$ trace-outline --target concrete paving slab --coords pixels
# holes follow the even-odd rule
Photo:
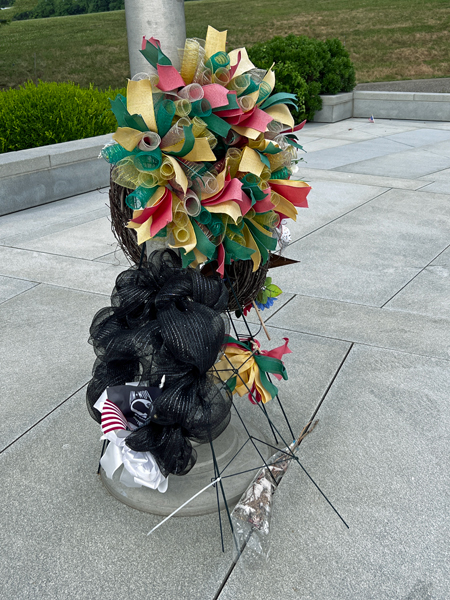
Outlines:
[[[66,256],[91,260],[103,256],[118,246],[117,241],[114,236],[111,229],[111,219],[105,216],[103,218],[92,220],[83,224],[77,225],[63,231],[52,233],[30,241],[26,239],[15,243],[14,247]]]
[[[307,168],[333,169],[354,163],[359,163],[395,153],[402,153],[405,149],[405,145],[400,143],[384,139],[376,138],[372,140],[364,141],[337,148],[333,148],[316,152],[312,155],[307,156],[305,160]]]
[[[448,180],[439,180],[435,182],[426,185],[419,190],[425,192],[448,194],[450,194],[450,176]]]
[[[428,180],[430,174],[450,167],[450,158],[440,156],[423,151],[423,149],[413,149],[411,150],[398,152],[388,155],[375,157],[370,159],[345,165],[345,167],[337,167],[337,170],[358,173],[364,173],[381,176],[407,178],[414,179],[425,175]]]
[[[3,335],[0,350],[2,370],[2,394],[0,399],[2,414],[0,426],[0,448],[4,448],[46,415],[65,398],[76,391],[90,379],[95,356],[91,346],[87,342],[89,335],[89,327],[96,312],[108,303],[106,297],[44,285],[40,285],[2,304],[0,315],[0,329]]]
[[[106,295],[110,295],[117,275],[122,271],[124,267],[114,265],[37,252],[7,247],[0,247],[0,275],[26,279],[37,282]]]
[[[102,262],[111,264],[116,266],[120,266],[128,268],[133,264],[130,261],[125,255],[117,244],[116,250],[103,256],[96,258],[94,262]]]
[[[442,156],[450,157],[450,140],[446,140],[441,142],[423,146],[423,150]]]
[[[406,144],[412,147],[420,147],[445,141],[450,139],[450,131],[446,131],[434,129],[421,128],[411,131],[403,132],[388,136],[388,139]]]
[[[226,530],[226,555],[221,554],[217,515],[171,520],[148,539],[145,534],[161,520],[157,517],[137,512],[119,503],[106,492],[95,474],[100,448],[99,426],[88,417],[82,390],[7,450],[2,457],[4,472],[11,472],[8,486],[2,488],[2,505],[9,508],[1,514],[10,523],[4,530],[3,548],[8,548],[7,559],[0,567],[5,592],[10,600],[34,598],[59,599],[62,590],[74,598],[104,598],[106,594],[119,593],[122,585],[124,595],[143,593],[143,589],[150,590],[152,598],[176,599],[182,593],[191,599],[213,598],[231,563],[231,539]],[[340,364],[349,346],[345,342],[326,340],[290,332],[290,345],[295,354],[285,356],[290,379],[279,384],[280,394],[294,428],[303,427]],[[258,417],[259,408],[243,398],[236,401],[246,418]],[[145,556],[146,569],[140,569],[139,582],[128,574],[137,557]],[[274,400],[266,406],[273,418],[278,422],[282,413]],[[282,343],[283,331],[272,329],[273,341],[263,347],[273,347]],[[301,369],[298,364],[299,355],[302,359]],[[83,545],[82,553],[78,541]]]
[[[346,520],[350,528],[346,528],[303,474],[292,465],[275,494],[270,561],[244,559],[233,572],[220,596],[220,600],[250,600],[279,597],[285,600],[393,600],[446,600],[450,594],[448,573],[450,522],[448,509],[450,418],[448,395],[450,375],[447,362],[388,351],[357,347],[352,350],[319,413],[319,425],[300,448],[299,459]]]
[[[37,283],[28,281],[27,280],[14,278],[0,276],[0,303],[5,302],[16,296],[21,294],[26,291],[38,285]]]
[[[284,268],[277,279],[279,286],[287,292],[371,305],[380,306],[386,302],[448,245],[448,220],[450,216],[450,205],[447,197],[439,194],[430,194],[401,190],[391,190],[294,243],[286,249],[285,255],[302,263]],[[427,209],[424,213],[424,201]]]
[[[267,308],[259,311],[263,320],[265,322],[272,316],[277,312],[288,302],[296,296],[293,294],[283,292],[280,296],[277,297],[274,303],[271,308]],[[260,326],[260,321],[253,307],[252,309],[246,316],[247,321],[256,325]],[[277,276],[277,269],[273,269],[269,272],[269,276],[273,278],[272,279],[273,283],[276,284]],[[240,319],[234,319],[234,322],[239,323],[243,321]],[[262,336],[265,339],[264,333]]]
[[[440,180],[446,181],[450,181],[450,168],[439,170],[438,170],[432,173],[427,176],[420,177],[419,179],[421,180],[442,181]]]
[[[104,206],[102,207],[79,215],[73,216],[66,220],[48,224],[41,223],[37,219],[35,228],[27,228],[23,234],[15,234],[5,237],[0,240],[0,245],[14,246],[20,244],[25,240],[29,242],[48,235],[68,230],[75,226],[90,222],[90,221],[104,217],[110,216],[110,207]],[[15,213],[18,220],[20,219],[19,213]]]
[[[59,223],[69,221],[75,217],[85,216],[89,213],[97,210],[105,208],[105,204],[109,204],[108,191],[104,190],[97,190],[62,200],[57,201],[42,205],[22,211],[2,216],[0,220],[0,240],[4,240],[14,235],[24,235],[29,232],[33,232],[38,228],[42,228]]]
[[[142,597],[175,600],[182,596],[194,600],[212,598],[228,570],[231,560],[230,535],[225,535],[226,553],[222,555],[217,514],[198,517],[172,519],[148,538],[146,534],[162,518],[131,509],[110,496],[96,474],[101,445],[99,427],[87,414],[83,390],[71,399],[6,451],[1,458],[3,471],[9,474],[7,486],[2,486],[2,523],[2,548],[7,550],[0,565],[3,595],[10,600],[58,600],[62,598],[98,600],[108,597]]]
[[[450,320],[440,317],[432,317],[383,308],[383,309],[298,295],[268,321],[269,326],[285,328],[300,332],[374,346],[387,348],[422,355],[450,359]]]
[[[317,181],[312,184],[312,189],[308,196],[309,209],[298,209],[297,221],[287,223],[291,233],[292,243],[305,235],[330,222],[351,210],[387,191],[388,188],[337,182]],[[285,255],[291,258],[290,247],[285,250]]]
[[[390,301],[385,306],[390,309],[411,312],[450,319],[450,252],[448,249],[442,256],[437,258]],[[450,328],[448,334],[450,337]]]
[[[311,183],[314,187],[315,180],[326,181],[330,181],[365,185],[378,186],[389,188],[393,188],[414,190],[419,189],[432,182],[433,175],[429,175],[427,184],[424,180],[414,180],[379,176],[355,173],[350,173],[338,171],[331,171],[320,169],[310,169],[300,164],[299,167],[299,172],[294,178],[301,179]]]
[[[375,115],[375,124],[384,124],[417,129],[419,128],[434,129],[446,130],[450,130],[450,123],[445,121],[424,121],[412,119],[399,119],[377,118]],[[356,122],[363,122],[367,123],[367,118],[354,118],[353,120]]]
[[[343,146],[351,143],[350,140],[337,139],[331,138],[320,138],[313,141],[308,141],[303,139],[301,144],[306,152],[309,154],[317,151],[326,149],[331,148]],[[299,152],[297,156],[306,158],[302,152]]]

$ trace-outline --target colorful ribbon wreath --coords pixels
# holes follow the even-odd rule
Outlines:
[[[274,232],[283,218],[296,219],[297,207],[306,207],[310,186],[303,181],[291,179],[299,146],[292,132],[300,130],[304,123],[296,127],[288,105],[295,106],[295,94],[273,92],[276,79],[271,67],[266,73],[256,69],[249,59],[245,47],[226,53],[226,34],[208,26],[207,40],[187,39],[183,50],[180,73],[176,70],[155,38],[144,39],[141,51],[154,70],[146,78],[128,81],[127,98],[118,95],[111,105],[119,127],[113,136],[115,143],[104,148],[101,155],[113,165],[112,178],[118,185],[134,190],[126,197],[126,204],[135,211],[128,227],[136,230],[139,244],[156,237],[166,237],[169,246],[180,249],[184,267],[215,261],[218,272],[223,276],[225,266],[235,260],[252,260],[254,272],[267,261],[277,242]]]

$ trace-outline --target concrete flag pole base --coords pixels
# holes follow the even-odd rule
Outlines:
[[[197,453],[197,462],[188,474],[180,477],[169,475],[168,490],[164,493],[144,487],[134,488],[126,486],[120,482],[121,467],[115,472],[113,478],[109,479],[102,468],[100,473],[103,484],[114,497],[123,503],[138,510],[163,516],[169,515],[211,482],[215,478],[213,458],[209,444],[194,445]],[[232,414],[232,419],[227,429],[212,443],[220,471],[227,467],[222,474],[222,482],[230,512],[246,489],[254,478],[256,471],[242,472],[262,466],[262,460],[254,446],[249,440],[238,454],[238,451],[249,438],[237,416]],[[217,496],[215,487],[210,487],[176,514],[176,516],[193,516],[217,512]],[[255,442],[265,461],[273,450],[263,443]],[[252,425],[246,424],[250,434],[260,440],[264,440],[263,434]],[[225,507],[223,499],[219,490],[220,509]],[[241,474],[227,478],[226,475]]]

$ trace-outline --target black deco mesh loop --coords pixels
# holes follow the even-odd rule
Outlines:
[[[219,276],[206,277],[193,269],[182,269],[180,258],[172,250],[157,250],[151,254],[145,266],[140,269],[133,267],[118,276],[111,298],[111,307],[101,309],[94,317],[90,331],[90,340],[97,357],[87,392],[87,404],[91,416],[100,423],[100,415],[93,406],[105,388],[136,381],[156,388],[165,374],[165,384],[161,395],[155,399],[154,410],[149,422],[128,435],[126,443],[134,451],[151,452],[164,475],[171,473],[181,475],[187,473],[195,463],[197,457],[190,441],[206,443],[220,435],[229,423],[232,396],[225,386],[218,386],[208,372],[215,362],[222,348],[229,325],[225,312],[228,302],[228,291]]]

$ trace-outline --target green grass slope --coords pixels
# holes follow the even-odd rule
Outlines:
[[[321,39],[337,37],[344,41],[356,68],[358,82],[450,76],[450,45],[447,40],[450,27],[450,0],[244,0],[202,0],[185,4],[188,37],[205,37],[207,23],[219,29],[228,29],[228,39],[230,48],[242,45],[248,46],[276,35],[303,34]],[[123,87],[129,74],[124,10],[112,12],[16,22],[0,28],[0,88],[17,86],[29,78],[50,81],[73,81],[83,86],[93,83],[100,87]]]

